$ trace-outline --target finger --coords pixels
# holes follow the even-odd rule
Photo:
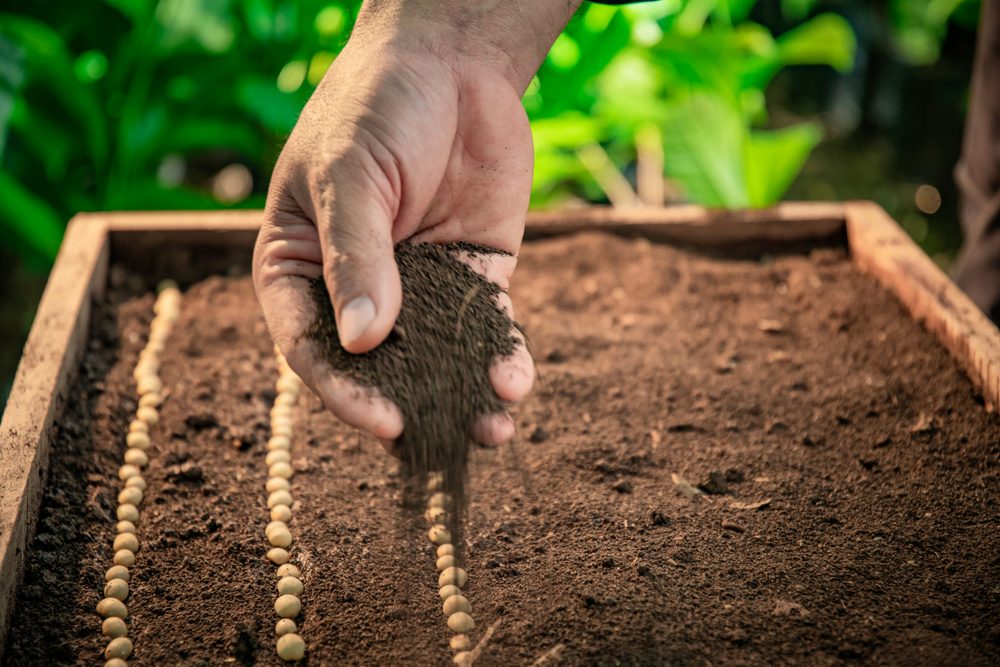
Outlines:
[[[497,447],[511,439],[515,433],[515,426],[510,416],[505,413],[494,413],[479,417],[474,423],[472,429],[472,436],[475,442],[481,445],[489,447]]]
[[[534,365],[524,339],[520,332],[515,329],[510,334],[517,341],[511,354],[494,359],[488,371],[490,380],[495,392],[500,399],[509,403],[515,403],[521,400],[530,392],[534,378]]]

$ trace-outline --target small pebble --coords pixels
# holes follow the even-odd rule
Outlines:
[[[143,496],[142,491],[134,487],[127,487],[121,491],[118,496],[118,502],[121,504],[129,504],[137,506],[142,503]]]
[[[272,530],[268,536],[268,540],[271,546],[285,548],[291,545],[292,541],[292,537],[289,531],[285,528],[277,528]]]
[[[120,550],[127,550],[137,554],[139,548],[139,543],[135,534],[128,533],[119,533],[114,540],[114,549],[116,552]]]
[[[266,486],[266,491],[271,492],[281,490],[289,491],[291,485],[287,479],[279,477],[273,477],[268,479]]]
[[[297,567],[289,563],[285,563],[278,568],[277,573],[278,577],[285,577],[290,576],[302,579],[301,578],[301,573]]]
[[[287,463],[280,462],[269,467],[269,477],[281,477],[287,479],[292,478],[293,472],[291,466]]]
[[[301,660],[305,654],[305,642],[299,635],[292,633],[281,636],[278,640],[276,646],[278,657],[286,661],[294,661]]]
[[[272,562],[279,565],[287,563],[289,559],[289,555],[287,551],[281,548],[273,548],[267,552],[267,558]]]
[[[155,426],[159,420],[159,416],[157,410],[151,406],[141,406],[136,413],[136,417],[146,422],[151,426]]]
[[[454,555],[446,555],[439,558],[436,563],[436,567],[439,572],[456,565],[456,561]]]
[[[297,596],[302,594],[303,590],[303,584],[297,577],[287,576],[279,580],[277,587],[279,594],[284,595],[293,595]]]
[[[285,505],[277,505],[271,509],[270,516],[273,521],[278,521],[286,523],[292,519],[292,513],[290,507]]]
[[[276,599],[274,607],[276,612],[280,617],[287,618],[293,618],[297,617],[301,610],[301,603],[298,597],[291,595],[282,595]]]
[[[134,565],[136,559],[134,553],[128,550],[123,549],[115,552],[113,560],[115,565],[119,565],[127,567]]]
[[[141,491],[145,491],[147,487],[145,480],[140,475],[136,475],[131,477],[125,481],[126,488],[135,488]]]
[[[108,617],[103,621],[102,628],[103,635],[113,639],[127,634],[127,627],[124,621],[118,617]]]
[[[267,443],[267,448],[272,451],[277,450],[290,450],[291,444],[290,438],[285,436],[272,436]]]
[[[139,517],[138,509],[135,505],[127,504],[118,505],[117,512],[117,519],[120,521],[128,521],[134,523],[138,521]]]
[[[272,450],[266,455],[265,460],[266,465],[270,466],[279,462],[290,463],[291,459],[289,451],[285,450]]]
[[[439,586],[443,587],[450,584],[455,585],[461,588],[466,584],[468,577],[466,571],[461,568],[456,567],[452,567],[443,571],[439,577]]]
[[[471,642],[467,634],[455,634],[450,641],[450,646],[453,650],[460,651],[467,651],[471,646]]]
[[[282,374],[275,386],[278,392],[286,392],[298,395],[301,389],[301,381],[296,374]]]
[[[438,558],[448,555],[455,555],[455,550],[454,545],[450,544],[444,544],[439,546],[436,553]]]
[[[116,526],[117,532],[120,533],[129,533],[136,534],[136,528],[134,524],[130,521],[119,521]]]
[[[160,393],[147,393],[141,397],[138,404],[140,408],[150,407],[155,409],[161,404],[162,400]],[[148,425],[147,427],[147,433],[148,431]]]
[[[131,464],[140,467],[145,467],[148,463],[148,457],[142,449],[136,448],[131,448],[126,450],[124,457],[124,461],[128,464]]]
[[[295,633],[297,629],[295,622],[291,619],[283,618],[276,623],[275,630],[276,635],[280,637],[286,634]]]
[[[275,405],[284,406],[293,406],[297,401],[298,397],[296,394],[292,394],[288,392],[280,392],[275,401]]]
[[[461,590],[456,586],[452,584],[448,584],[440,588],[439,594],[442,600],[446,600],[448,598],[452,596],[461,594]]]
[[[428,532],[429,539],[434,543],[439,545],[449,543],[451,542],[451,533],[444,526],[435,525]]]
[[[130,433],[141,433],[148,434],[149,430],[149,426],[145,421],[134,419],[129,423],[129,429]]]
[[[110,617],[116,617],[124,619],[127,614],[126,606],[120,600],[113,598],[105,598],[98,603],[96,610],[98,614],[105,618]]]
[[[446,494],[438,492],[440,493],[434,493],[430,498],[428,502],[428,508],[442,508],[446,509],[450,504],[450,499]]]
[[[467,651],[462,651],[455,654],[453,658],[453,663],[457,664],[461,664],[471,653]]]
[[[136,466],[127,464],[121,466],[119,470],[119,477],[121,481],[127,481],[130,477],[141,475],[140,470]]]
[[[105,585],[104,593],[106,598],[113,598],[122,601],[124,601],[128,595],[129,590],[128,583],[121,579],[113,579]]]
[[[449,617],[458,612],[464,612],[471,615],[472,611],[471,605],[467,599],[461,595],[455,595],[448,598],[444,601],[443,608],[444,614]]]
[[[129,570],[125,566],[115,565],[107,570],[105,577],[106,581],[110,581],[116,579],[121,579],[127,582],[130,580]]]
[[[130,432],[127,436],[126,441],[128,446],[138,448],[143,450],[148,449],[151,443],[148,433],[138,432]]]
[[[283,505],[290,506],[293,501],[289,492],[284,490],[279,490],[271,493],[268,498],[267,505],[269,509],[270,509],[278,505]]]
[[[133,649],[133,645],[130,639],[123,636],[111,640],[107,646],[104,653],[106,659],[127,659],[131,654]]]
[[[449,616],[447,623],[449,628],[456,633],[466,633],[474,629],[475,625],[472,617],[467,612],[458,612]]]
[[[118,658],[113,658],[104,662],[104,667],[128,667],[126,661]]]

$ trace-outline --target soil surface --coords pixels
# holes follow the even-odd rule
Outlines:
[[[943,349],[883,290],[834,250],[755,261],[719,260],[641,241],[588,234],[525,245],[512,287],[515,314],[527,333],[540,372],[534,392],[513,413],[521,433],[512,447],[471,451],[466,534],[475,641],[496,621],[502,621],[477,666],[528,666],[558,644],[565,645],[559,665],[659,667],[741,665],[994,665],[1000,663],[1000,444],[996,415],[986,414],[970,383]],[[275,665],[275,566],[266,560],[265,446],[277,370],[249,277],[212,277],[186,289],[181,318],[163,353],[161,375],[169,392],[156,429],[138,535],[142,544],[127,601],[135,650],[130,666]],[[422,516],[402,513],[399,465],[376,443],[342,426],[306,391],[297,406],[292,561],[303,570],[305,589],[299,627],[308,647],[306,665],[451,665],[432,552]],[[4,656],[8,665],[101,664],[100,620],[94,611],[111,556],[118,467],[135,395],[131,373],[152,316],[152,295],[133,296],[124,282],[95,316],[89,356],[54,446],[44,503]]]

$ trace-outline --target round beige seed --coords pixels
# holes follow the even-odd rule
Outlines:
[[[145,349],[157,355],[161,354],[165,348],[164,342],[155,339],[149,341],[146,346]]]
[[[104,593],[106,598],[113,598],[122,601],[124,601],[128,595],[129,590],[128,583],[120,579],[115,579],[108,582],[105,586]]]
[[[286,392],[294,394],[299,394],[301,387],[301,381],[299,377],[292,373],[283,373],[275,385],[278,392]]]
[[[151,426],[155,426],[159,420],[159,416],[157,410],[151,406],[141,406],[136,413],[136,417],[146,422]]]
[[[278,505],[283,505],[290,506],[293,501],[289,492],[284,490],[279,490],[271,493],[268,498],[267,504],[269,509],[270,509]]]
[[[450,646],[453,650],[460,651],[465,651],[471,648],[471,642],[468,636],[464,634],[455,634],[450,641]]]
[[[291,417],[273,417],[271,423],[272,431],[280,429],[286,429],[291,430],[293,426],[293,421]]]
[[[128,550],[123,549],[116,552],[114,555],[113,561],[115,565],[119,565],[127,567],[134,565],[136,559],[134,553]]]
[[[265,458],[266,465],[270,466],[279,462],[290,463],[291,459],[289,451],[285,450],[272,450],[274,451],[269,451]]]
[[[472,611],[471,605],[467,599],[461,595],[454,595],[445,600],[443,606],[444,614],[449,617],[458,612],[464,612],[471,615]]]
[[[148,434],[149,430],[148,424],[144,421],[135,419],[129,423],[129,429],[130,433],[144,433]]]
[[[299,635],[292,633],[281,636],[278,640],[276,646],[278,657],[285,661],[294,661],[301,660],[305,654],[305,644],[303,639]]]
[[[113,598],[105,598],[98,603],[96,610],[98,614],[105,618],[110,617],[116,617],[124,619],[127,614],[127,610],[125,606],[120,600]]]
[[[265,528],[265,535],[268,536],[270,535],[272,531],[279,528],[287,530],[287,525],[283,522],[277,520],[273,520],[269,522]]]
[[[462,651],[455,654],[453,658],[453,663],[458,664],[462,664],[463,661],[470,655],[470,651]]]
[[[119,470],[119,476],[120,480],[125,481],[132,477],[140,475],[140,470],[136,466],[127,464],[121,466]]]
[[[137,553],[139,549],[139,543],[136,536],[130,533],[119,533],[114,540],[114,549],[116,552],[124,549],[132,552]]]
[[[293,408],[286,406],[276,406],[271,409],[269,414],[271,419],[286,418],[293,419]]]
[[[287,576],[280,579],[277,585],[278,592],[282,595],[288,594],[297,596],[302,594],[303,590],[303,585],[297,577]]]
[[[450,567],[443,571],[439,577],[439,586],[442,587],[450,584],[455,585],[461,588],[466,584],[468,578],[465,570],[457,567]]]
[[[291,478],[293,474],[291,466],[287,463],[280,462],[270,466],[269,471],[269,477],[281,477],[287,479]]]
[[[443,475],[439,472],[430,472],[428,476],[427,490],[431,492],[441,491],[443,486]]]
[[[148,449],[151,443],[148,433],[138,432],[130,432],[127,436],[126,441],[128,446],[138,448],[143,450]]]
[[[152,392],[143,395],[140,399],[138,404],[140,408],[148,407],[156,409],[162,402],[162,396],[158,393]],[[148,431],[148,425],[147,427],[147,433]]]
[[[120,521],[128,521],[134,523],[138,521],[139,515],[137,507],[131,504],[120,504],[117,509],[117,519]]]
[[[108,617],[103,621],[102,628],[103,635],[113,639],[127,634],[127,627],[124,621],[118,617]]]
[[[128,666],[125,660],[117,658],[113,658],[104,662],[104,667],[128,667]]]
[[[105,650],[105,659],[127,659],[131,654],[133,649],[133,645],[130,639],[123,636],[110,641]]]
[[[136,534],[136,529],[135,524],[130,521],[119,521],[116,526],[117,533],[127,533]]]
[[[129,504],[137,506],[142,503],[143,495],[140,489],[133,487],[127,487],[121,491],[118,496],[118,502],[121,504]]]
[[[441,557],[437,560],[436,565],[438,571],[443,571],[448,568],[456,566],[456,561],[454,555],[446,555]]]
[[[163,384],[160,378],[154,375],[144,375],[139,380],[137,384],[137,393],[141,395],[148,393],[155,393],[160,394],[163,388]]]
[[[299,578],[301,579],[301,573],[296,566],[289,563],[287,563],[280,566],[277,571],[277,575],[280,577],[287,577],[289,576]]]
[[[268,479],[266,486],[266,491],[271,492],[281,490],[289,491],[291,485],[287,479],[278,477],[273,477]]]
[[[285,523],[291,520],[292,516],[290,507],[285,505],[277,505],[271,509],[270,516],[273,521],[279,521]]]
[[[287,563],[289,559],[289,555],[287,551],[281,548],[273,548],[267,552],[267,558],[272,562],[279,565]]]
[[[425,518],[433,525],[447,525],[448,517],[447,511],[442,508],[429,508],[425,513]]]
[[[430,498],[428,502],[428,508],[442,508],[446,509],[450,504],[450,499],[446,494],[438,492],[440,493],[434,493]]]
[[[116,579],[120,579],[128,582],[130,579],[129,571],[125,566],[115,565],[107,570],[105,577],[106,581],[110,581]]]
[[[293,406],[297,402],[298,396],[289,392],[280,392],[275,401],[275,405],[284,406]]]
[[[450,629],[456,633],[466,633],[474,629],[475,625],[472,617],[467,612],[458,612],[449,616],[447,623]]]
[[[295,622],[291,619],[283,618],[276,623],[275,632],[278,637],[291,633],[295,633],[297,629]]]
[[[144,479],[139,475],[131,477],[125,481],[126,488],[135,488],[141,491],[145,491],[147,485]]]
[[[439,525],[435,525],[428,532],[429,539],[434,543],[439,545],[449,543],[451,542],[451,534],[447,529]]]
[[[140,467],[145,467],[148,463],[148,457],[142,449],[136,448],[131,448],[126,450],[124,457],[124,461],[128,464],[131,464]]]
[[[444,544],[439,546],[436,553],[438,558],[449,555],[455,555],[455,547],[451,544]]]
[[[293,431],[291,426],[272,426],[272,435],[276,437],[282,437],[290,439],[293,435]]]
[[[448,584],[440,588],[439,594],[441,599],[444,600],[452,596],[461,594],[461,590],[456,586],[452,584]]]
[[[290,450],[291,444],[290,438],[285,436],[273,436],[268,440],[267,448],[272,451],[277,450]]]
[[[289,531],[285,528],[276,528],[267,536],[270,544],[275,547],[287,548],[292,542],[292,537]]]
[[[297,617],[301,610],[301,603],[298,597],[286,594],[277,598],[274,608],[277,614],[283,618],[293,618]]]

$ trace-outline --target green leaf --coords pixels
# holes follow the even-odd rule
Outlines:
[[[811,152],[821,140],[823,136],[822,126],[818,123],[804,123],[774,131],[752,131],[745,144],[746,179],[751,205],[755,207],[765,207],[780,201],[800,171]]]
[[[44,166],[47,179],[52,183],[59,184],[64,180],[70,162],[79,146],[78,139],[73,130],[43,107],[33,109],[21,98],[16,103],[11,116],[10,127],[18,134],[21,144]]]
[[[23,56],[21,49],[13,42],[0,33],[0,158],[2,158],[6,142],[8,124],[13,113],[15,101],[15,94],[24,81]]]
[[[600,142],[604,135],[602,123],[597,119],[575,112],[567,112],[555,118],[543,119],[532,122],[531,126],[535,150],[539,152],[554,149],[573,150],[587,143]]]
[[[0,226],[15,237],[15,240],[27,245],[30,249],[50,262],[54,261],[64,232],[64,222],[51,206],[26,188],[6,172],[0,170]]]
[[[806,18],[817,4],[820,0],[781,0],[781,7],[783,15],[786,21],[793,22],[797,22]]]
[[[106,4],[116,9],[123,15],[130,19],[136,25],[146,23],[150,20],[152,9],[152,4],[150,0],[103,0]]]
[[[829,65],[843,73],[853,70],[857,44],[854,33],[849,23],[842,17],[836,14],[825,13],[816,16],[781,36],[777,40],[781,61],[784,65],[817,64]]]

